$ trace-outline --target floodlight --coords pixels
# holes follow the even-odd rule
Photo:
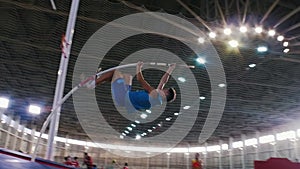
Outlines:
[[[275,30],[269,30],[268,33],[269,36],[274,36],[276,34]]]
[[[268,50],[269,49],[265,46],[260,46],[257,48],[257,52],[267,52]]]
[[[210,32],[209,35],[210,38],[215,38],[216,37],[216,33],[212,32]]]
[[[283,41],[284,40],[284,36],[280,35],[277,37],[278,42],[279,41]]]
[[[241,26],[240,28],[240,32],[244,33],[247,32],[247,27],[245,26]]]
[[[262,27],[256,27],[255,30],[256,33],[262,33],[263,30]]]
[[[235,40],[231,40],[228,42],[231,47],[238,47],[239,43]]]
[[[41,113],[41,108],[38,106],[34,105],[30,105],[29,107],[29,111],[28,109],[29,113],[30,113],[38,115]]]
[[[5,98],[0,98],[0,108],[8,108],[9,104],[9,99]]]
[[[224,31],[225,36],[226,35],[230,35],[232,32],[230,28],[225,28]]]
[[[206,62],[206,60],[200,57],[199,56],[196,60],[197,62],[201,64],[205,64]]]

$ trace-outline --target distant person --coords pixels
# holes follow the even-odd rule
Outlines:
[[[87,152],[84,152],[84,158],[83,165],[86,165],[87,167],[87,169],[93,169],[93,162],[91,157],[89,156]]]
[[[69,166],[73,166],[73,164],[70,156],[66,156],[68,157],[64,157],[64,161],[65,159],[64,164]]]
[[[203,165],[201,160],[199,159],[200,155],[201,154],[197,153],[195,155],[195,159],[192,160],[192,169],[202,169],[202,165]]]
[[[128,163],[125,163],[123,169],[130,169],[128,167]]]
[[[77,168],[81,167],[80,166],[78,161],[78,157],[74,157],[73,161],[72,162],[73,166]]]

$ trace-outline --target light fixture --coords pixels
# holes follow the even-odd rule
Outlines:
[[[262,27],[256,27],[255,30],[256,33],[262,33],[263,30]]]
[[[152,127],[155,131],[156,127],[155,126]]]
[[[284,40],[284,36],[280,35],[277,37],[277,41],[283,41]]]
[[[205,38],[200,37],[198,38],[198,42],[202,44],[202,42],[203,44],[205,40],[203,39]]]
[[[284,43],[283,41],[283,46],[286,47],[289,45],[289,42],[285,41]]]
[[[127,134],[129,134],[129,131],[125,130],[124,132]]]
[[[169,121],[173,118],[169,117],[165,119],[167,120],[165,121]]]
[[[204,100],[206,98],[204,96],[200,96],[199,98],[200,100]]]
[[[173,114],[176,116],[178,116],[180,114],[177,112]]]
[[[136,125],[135,124],[131,124],[132,127],[136,127]]]
[[[139,124],[140,122],[141,121],[135,120],[135,123]]]
[[[37,115],[39,115],[41,112],[41,108],[38,106],[34,105],[30,105],[28,110],[30,114],[31,113]]]
[[[127,127],[128,130],[131,131],[132,131],[132,128],[131,127]]]
[[[148,129],[148,132],[152,132],[152,130],[150,129]]]
[[[124,139],[124,136],[122,135],[120,135],[120,139]]]
[[[261,52],[260,53],[268,51],[268,48],[265,46],[261,46],[257,47],[257,52]]]
[[[151,114],[151,110],[147,109],[146,112],[150,114]]]
[[[5,98],[0,98],[0,108],[8,108],[9,104],[9,99]]]
[[[137,134],[135,138],[136,140],[140,140],[141,139],[141,135]]]
[[[143,136],[146,136],[147,134],[148,133],[143,133]]]
[[[200,57],[199,56],[196,60],[197,62],[201,64],[205,64],[206,62],[206,60]]]
[[[210,38],[215,38],[216,37],[216,33],[212,32],[210,32],[209,35]]]
[[[255,64],[250,64],[248,66],[251,68],[253,68],[257,65]]]
[[[268,33],[269,36],[274,36],[276,34],[275,30],[269,30]]]
[[[287,48],[283,50],[284,53],[288,53],[290,50]]]
[[[184,83],[186,80],[184,77],[178,77],[178,79],[179,81]]]
[[[238,41],[234,40],[231,40],[228,42],[231,47],[238,47],[239,44]]]
[[[226,35],[230,35],[232,32],[230,28],[225,28],[224,31],[225,36]]]
[[[247,32],[247,27],[245,26],[241,26],[240,28],[240,32],[244,33]]]
[[[191,106],[184,106],[183,109],[188,110],[186,109],[190,109]]]
[[[146,119],[148,115],[144,113],[139,116],[143,119]]]
[[[124,133],[121,134],[124,136],[126,136],[126,134]]]
[[[226,86],[226,85],[222,83],[218,85],[218,86],[222,88]]]

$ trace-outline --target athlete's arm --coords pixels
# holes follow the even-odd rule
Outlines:
[[[151,93],[152,90],[156,90],[151,86],[150,85],[144,78],[142,73],[142,69],[141,71],[143,64],[144,63],[139,61],[137,64],[136,70],[137,78],[137,79],[142,86],[144,90],[145,89],[148,93]]]
[[[172,73],[176,66],[175,62],[173,65],[172,63],[166,72],[161,79],[159,84],[157,88],[157,89],[162,90],[167,82],[168,82],[170,74]]]

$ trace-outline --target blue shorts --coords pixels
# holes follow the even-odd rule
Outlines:
[[[131,85],[128,85],[126,84],[124,79],[123,78],[119,78],[115,80],[111,85],[112,96],[116,106],[124,106],[126,105],[126,101],[125,101],[129,91],[131,90]]]

